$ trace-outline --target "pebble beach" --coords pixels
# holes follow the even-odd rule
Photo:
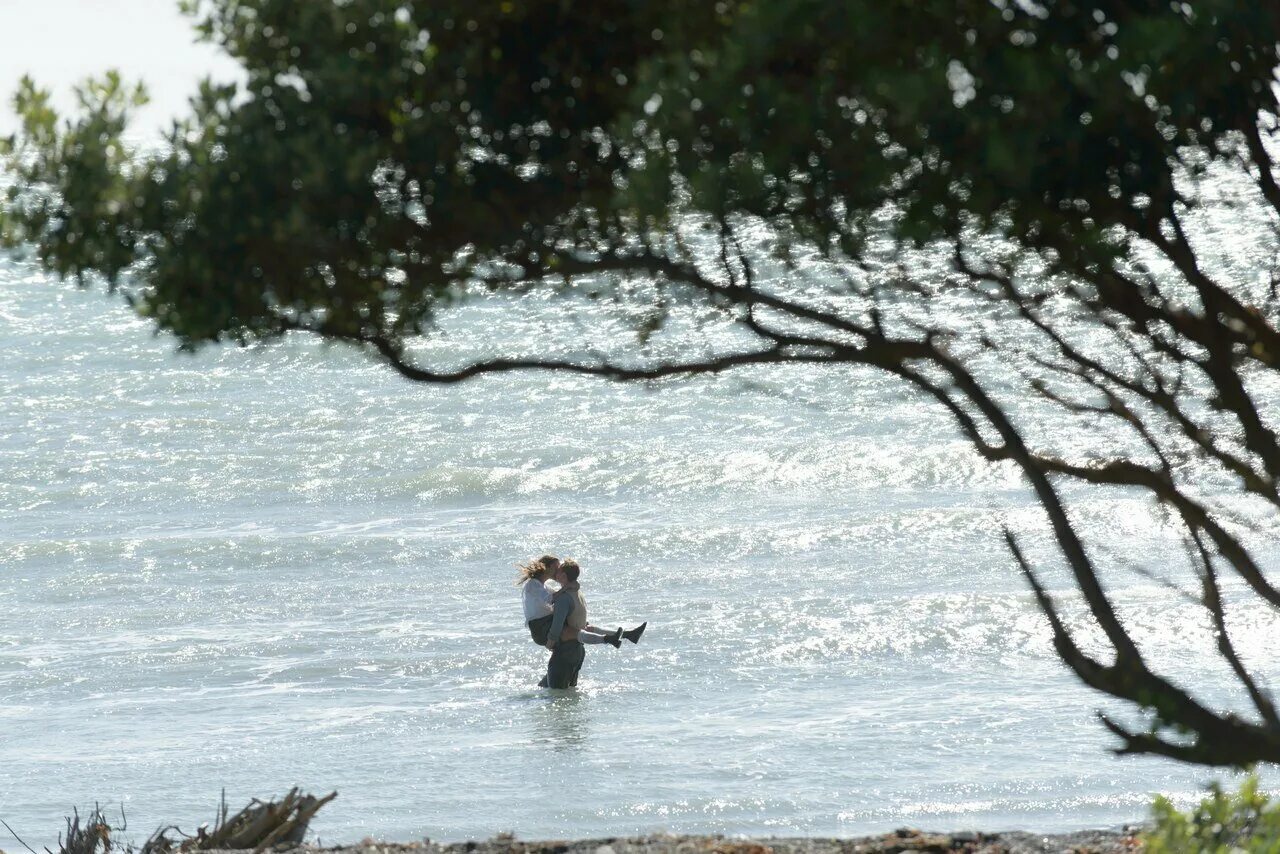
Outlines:
[[[522,841],[503,834],[484,842],[388,844],[367,839],[358,845],[327,848],[304,846],[293,850],[299,854],[891,854],[895,852],[963,852],[967,854],[1121,854],[1143,850],[1138,829],[1090,830],[1059,834],[1035,834],[1023,832],[984,833],[980,832],[936,833],[906,828],[879,835],[849,838],[731,838],[718,835],[653,835],[583,840]]]

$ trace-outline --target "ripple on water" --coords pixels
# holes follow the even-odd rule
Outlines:
[[[999,527],[1011,524],[1037,559],[1045,555],[1045,526],[1009,469],[982,464],[930,408],[873,373],[783,370],[665,385],[662,392],[571,377],[502,376],[451,389],[407,385],[357,354],[298,338],[255,350],[219,349],[183,357],[112,301],[50,283],[26,264],[0,258],[0,320],[8,348],[0,370],[0,505],[8,508],[0,534],[0,714],[3,816],[33,845],[50,844],[70,806],[123,803],[137,827],[207,822],[224,785],[232,802],[300,785],[343,793],[314,824],[323,840],[487,837],[503,829],[541,838],[659,831],[852,835],[907,822],[933,827],[1063,829],[1139,819],[1153,789],[1190,796],[1202,775],[1157,762],[1123,762],[1108,755],[1093,713],[1100,701],[1069,679],[1053,657],[1044,624],[1004,551]],[[578,692],[554,695],[534,687],[547,658],[520,626],[513,562],[550,549],[582,560],[592,619],[605,626],[651,622],[641,645],[590,650]],[[1110,580],[1141,642],[1216,702],[1234,699],[1193,610],[1146,577],[1121,568]],[[1158,518],[1125,495],[1071,494],[1084,529],[1114,533],[1127,552],[1177,576]],[[1274,615],[1241,605],[1231,616],[1244,656],[1263,663],[1280,639]],[[440,347],[470,347],[489,328],[491,308],[463,312]],[[520,321],[533,337],[555,318],[554,303]],[[530,796],[558,785],[576,793],[569,800]],[[1079,604],[1066,599],[1068,618],[1087,629]],[[1047,563],[1046,579],[1065,585],[1060,568]]]

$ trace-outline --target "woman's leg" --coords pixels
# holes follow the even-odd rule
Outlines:
[[[577,639],[584,644],[602,644],[607,643],[619,648],[621,642],[621,630],[605,633],[593,626],[582,629],[578,632]]]

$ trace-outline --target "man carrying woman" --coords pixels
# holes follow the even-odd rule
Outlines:
[[[552,555],[545,555],[530,563],[520,566],[520,576],[516,583],[520,586],[526,622],[534,641],[553,650],[547,673],[540,684],[545,687],[566,688],[576,685],[578,673],[585,658],[584,644],[609,644],[618,649],[623,638],[637,644],[648,623],[626,631],[620,627],[610,633],[588,623],[586,604],[578,580],[581,570],[575,560],[562,561]],[[545,586],[546,580],[555,580],[561,587],[554,595]]]

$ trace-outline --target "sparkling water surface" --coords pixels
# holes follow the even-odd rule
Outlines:
[[[113,299],[52,281],[23,259],[0,257],[0,732],[0,814],[30,845],[51,845],[72,806],[124,810],[136,841],[163,823],[192,829],[212,819],[223,787],[232,807],[297,786],[340,795],[311,825],[321,842],[485,838],[506,830],[530,840],[661,831],[775,835],[854,835],[899,827],[1065,830],[1141,821],[1154,791],[1187,802],[1214,773],[1153,759],[1115,758],[1094,712],[1106,705],[1057,663],[1043,621],[1001,542],[1002,524],[1024,525],[1033,551],[1037,512],[1012,470],[982,464],[935,409],[877,373],[815,369],[760,370],[649,387],[543,374],[505,374],[445,388],[410,384],[359,353],[298,337],[273,346],[181,354]],[[512,564],[547,550],[581,560],[592,622],[607,626],[650,622],[641,645],[589,650],[580,690],[563,694],[534,687],[547,658],[523,628]],[[1202,617],[1145,576],[1124,573],[1108,580],[1138,636],[1213,698],[1236,697],[1211,651]],[[1158,566],[1176,552],[1132,495],[1079,493],[1078,518],[1136,560]],[[1280,629],[1271,613],[1242,608],[1238,644],[1254,660],[1275,649]],[[439,347],[463,346],[487,326],[490,309],[476,306],[450,321]]]

